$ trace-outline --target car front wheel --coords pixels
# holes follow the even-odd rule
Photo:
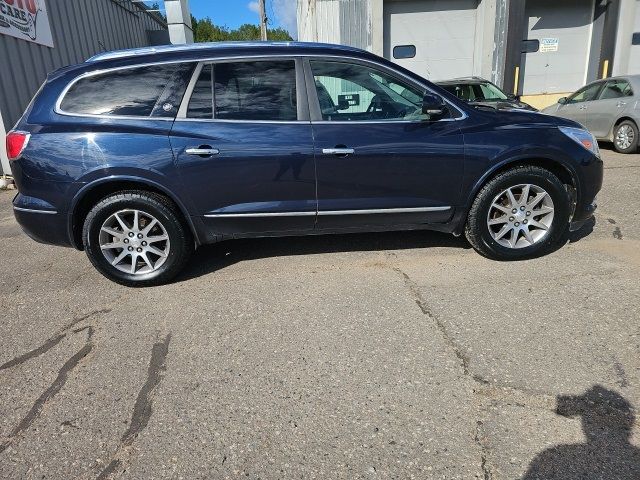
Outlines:
[[[477,251],[487,257],[499,260],[517,260],[536,257],[547,253],[559,242],[568,227],[571,201],[569,195],[561,181],[551,171],[535,166],[519,166],[503,172],[491,180],[481,189],[473,203],[468,216],[465,233],[468,240]]]
[[[193,249],[193,243],[189,229],[184,224],[178,211],[168,199],[155,193],[142,191],[122,191],[104,198],[93,207],[86,218],[83,230],[83,242],[86,253],[95,268],[108,278],[118,283],[129,286],[150,286],[165,283],[174,277],[185,265]]]

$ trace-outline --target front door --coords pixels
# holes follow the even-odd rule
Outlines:
[[[566,103],[558,108],[556,115],[565,118],[576,121],[586,127],[587,113],[588,106],[592,100],[596,98],[602,86],[602,82],[596,82],[582,88],[567,98]]]
[[[422,112],[423,89],[390,70],[363,62],[312,60],[306,66],[307,81],[316,151],[318,191],[318,229],[377,227],[445,222],[451,217],[455,205],[459,203],[464,157],[464,142],[455,117],[464,115],[453,108],[449,118],[431,122]]]
[[[302,70],[296,76],[296,59],[265,59],[250,61],[223,61],[199,65],[187,93],[192,92],[183,102],[171,132],[171,142],[182,181],[191,198],[193,207],[215,234],[233,236],[306,231],[314,228],[317,207],[313,141],[304,91]]]

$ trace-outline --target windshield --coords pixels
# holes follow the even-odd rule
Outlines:
[[[481,83],[471,83],[449,84],[441,85],[444,89],[453,94],[458,98],[467,102],[490,101],[506,100],[507,96],[496,86],[489,82],[483,82]]]
[[[484,100],[506,100],[507,96],[496,86],[488,82],[484,83],[477,85],[481,90]]]

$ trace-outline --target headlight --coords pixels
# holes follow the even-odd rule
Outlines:
[[[596,138],[588,131],[584,129],[572,127],[560,126],[560,131],[579,144],[591,152],[595,155],[599,157],[600,155],[599,147]]]

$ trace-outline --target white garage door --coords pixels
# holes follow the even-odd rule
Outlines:
[[[528,0],[526,4],[526,15],[528,23],[528,39],[538,39],[541,43],[550,41],[552,45],[542,46],[539,52],[527,53],[521,68],[521,76],[523,80],[522,93],[529,95],[548,93],[561,93],[575,91],[585,83],[590,44],[594,5],[592,0],[577,1],[573,0]]]
[[[634,31],[630,53],[629,61],[628,74],[640,74],[640,0],[636,2],[635,17],[635,22]]]
[[[384,0],[384,56],[389,59],[431,80],[440,80],[473,75],[473,65],[477,0]],[[394,47],[415,46],[415,58],[394,58]],[[400,57],[403,49],[398,48],[395,55]],[[410,47],[405,52],[413,53]]]

